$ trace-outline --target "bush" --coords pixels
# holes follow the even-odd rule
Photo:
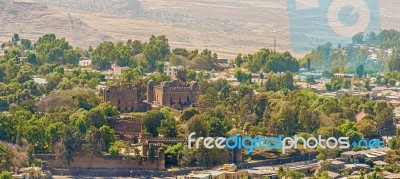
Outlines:
[[[12,179],[13,178],[10,172],[4,171],[0,173],[0,178],[3,179]]]
[[[118,147],[113,145],[113,146],[110,147],[108,153],[112,156],[117,156],[119,152],[119,148]]]
[[[129,147],[127,145],[127,144],[122,141],[117,141],[113,143],[112,143],[109,149],[108,148],[108,153],[112,156],[118,156],[119,154],[120,149]]]

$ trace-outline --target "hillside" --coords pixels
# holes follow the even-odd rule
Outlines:
[[[217,52],[222,57],[232,58],[238,53],[250,53],[264,47],[273,48],[274,39],[277,39],[277,50],[290,50],[289,22],[286,7],[286,1],[282,0],[267,1],[255,0],[120,0],[66,0],[62,1],[44,0],[13,0],[0,0],[0,41],[8,41],[13,33],[20,33],[22,37],[34,39],[43,34],[52,32],[66,38],[74,44],[85,48],[91,45],[96,46],[100,41],[109,40],[114,41],[132,39],[146,40],[151,34],[166,34],[172,47],[183,47],[191,49],[198,48],[208,48]],[[397,3],[393,0],[380,1],[383,28],[398,28],[400,24],[395,22],[400,22],[396,7]]]

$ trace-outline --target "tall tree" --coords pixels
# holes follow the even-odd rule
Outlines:
[[[365,70],[364,69],[364,64],[363,66],[362,64],[358,66],[356,70],[356,73],[359,77],[363,77],[364,75]]]
[[[157,129],[160,127],[161,123],[162,120],[166,118],[165,117],[163,113],[159,111],[152,110],[147,112],[146,113],[144,117],[143,124],[146,130],[146,132],[151,133],[155,138],[159,134]]]
[[[112,129],[108,126],[104,125],[99,129],[101,134],[101,139],[107,151],[108,151],[108,150],[113,143],[117,140],[115,134],[114,129]]]
[[[96,156],[100,155],[101,149],[101,145],[99,141],[99,138],[96,137],[99,132],[99,130],[93,126],[89,128],[89,129],[85,136],[85,140],[86,142],[84,145],[84,149],[90,160],[90,165],[92,161]]]
[[[61,134],[62,132],[61,140],[58,146],[57,157],[63,160],[63,161],[67,164],[68,168],[73,160],[75,152],[78,150],[79,142],[74,134],[75,132],[74,128],[71,126],[67,126],[62,130]]]

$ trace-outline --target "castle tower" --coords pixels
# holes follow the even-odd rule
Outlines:
[[[183,81],[185,84],[187,81],[186,73],[187,73],[183,66],[179,66],[176,71],[175,74],[175,79]]]
[[[243,154],[242,152],[243,150],[236,147],[233,149],[229,149],[229,156],[228,161],[232,163],[239,163],[243,162]],[[233,144],[232,140],[230,144],[233,145]],[[241,135],[238,135],[238,137],[241,137]]]
[[[158,150],[157,166],[158,170],[165,170],[165,152],[164,148],[160,147]]]
[[[170,87],[169,82],[163,82],[161,83],[162,95],[162,100],[161,105],[164,106],[169,106],[170,104]]]
[[[154,82],[155,81],[151,80],[148,82],[147,89],[147,101],[148,103],[152,103],[154,100]]]
[[[192,101],[190,102],[194,103],[198,103],[199,101],[199,92],[200,90],[198,82],[194,82],[191,84],[192,94]]]

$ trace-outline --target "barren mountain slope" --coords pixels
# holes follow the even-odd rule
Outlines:
[[[9,41],[13,33],[19,33],[24,38],[35,40],[40,36],[47,33],[56,33],[58,36],[67,38],[70,41],[79,46],[85,46],[91,43],[97,43],[101,40],[112,40],[112,37],[101,33],[89,26],[85,22],[80,19],[75,17],[66,11],[58,11],[41,4],[31,1],[20,1],[0,0],[0,25],[0,41]]]
[[[12,34],[16,32],[21,33],[22,37],[34,39],[43,34],[51,32],[66,38],[74,44],[85,48],[90,45],[94,46],[104,40],[123,41],[129,39],[147,40],[150,35],[154,34],[158,35],[166,34],[172,47],[183,47],[191,49],[197,48],[201,49],[208,48],[217,52],[221,57],[232,58],[238,53],[250,53],[262,48],[273,48],[274,39],[277,39],[277,50],[290,50],[290,29],[287,10],[287,2],[283,0],[62,0],[39,0],[28,2],[24,1],[0,0],[0,41],[9,40]],[[380,5],[380,13],[383,28],[400,28],[399,3],[394,0],[381,0]],[[308,25],[305,20],[304,25]]]

